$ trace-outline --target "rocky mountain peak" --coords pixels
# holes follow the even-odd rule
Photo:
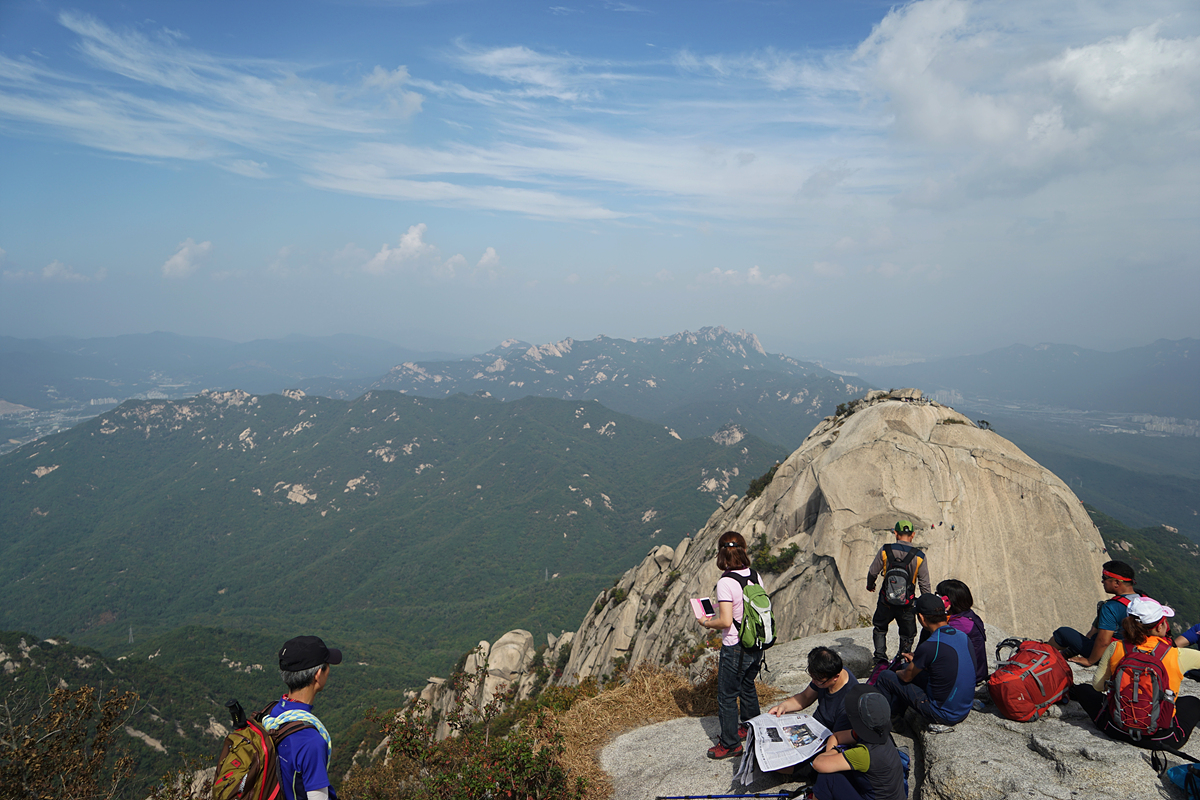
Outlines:
[[[1100,535],[1078,499],[1062,481],[993,431],[983,430],[954,410],[923,398],[917,389],[870,393],[817,425],[798,450],[780,464],[771,482],[757,498],[729,498],[695,537],[684,538],[676,548],[661,544],[598,599],[577,633],[565,675],[583,677],[610,673],[613,658],[667,663],[702,641],[688,605],[689,598],[711,596],[719,575],[713,556],[717,539],[724,530],[740,530],[755,550],[765,545],[770,553],[795,552],[777,573],[764,572],[765,586],[774,598],[781,640],[855,627],[872,615],[877,598],[864,587],[867,570],[879,547],[894,540],[891,530],[898,518],[914,522],[915,544],[927,553],[932,584],[952,576],[972,587],[976,609],[985,620],[1024,637],[1043,638],[1064,623],[1086,630],[1102,593],[1095,579],[1106,556]]]

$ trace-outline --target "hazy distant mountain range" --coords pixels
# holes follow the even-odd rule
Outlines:
[[[1064,344],[1016,345],[982,354],[883,368],[861,368],[862,377],[881,386],[920,386],[928,395],[940,390],[960,393],[968,401],[987,400],[994,404],[1041,405],[1083,410],[1137,413],[1200,420],[1200,339],[1159,340],[1150,345],[1109,353]]]
[[[33,630],[110,648],[125,641],[130,625],[146,634],[185,624],[221,625],[273,633],[308,626],[336,632],[359,649],[379,651],[383,637],[398,680],[413,686],[504,624],[557,633],[576,624],[599,590],[658,542],[677,540],[697,529],[726,496],[739,493],[787,452],[733,427],[714,438],[683,439],[665,427],[608,410],[597,402],[528,398],[510,403],[463,395],[437,401],[375,390],[352,402],[317,397],[213,393],[182,401],[132,401],[73,428],[0,457],[0,628]]]
[[[188,337],[160,332],[81,340],[64,338],[30,339],[0,337],[0,400],[40,410],[59,409],[109,397],[119,401],[138,395],[157,392],[173,397],[190,395],[204,389],[240,388],[257,393],[279,392],[312,377],[373,379],[404,360],[454,358],[454,354],[416,351],[381,340],[351,335],[320,337],[291,336],[280,339],[238,343],[210,337]]]
[[[669,425],[685,437],[706,435],[725,423],[735,422],[762,437],[794,449],[821,418],[833,413],[837,405],[861,395],[868,387],[860,381],[850,381],[814,364],[766,352],[752,333],[729,331],[719,326],[659,338],[626,340],[601,337],[586,341],[567,339],[551,344],[535,345],[511,339],[489,352],[466,359],[433,363],[405,362],[369,387],[392,389],[419,396],[444,397],[460,392],[485,392],[503,401],[531,395],[575,399],[595,399],[610,408]]]

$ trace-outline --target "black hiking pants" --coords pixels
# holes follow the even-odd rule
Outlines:
[[[1160,731],[1152,736],[1136,740],[1122,731],[1109,724],[1108,714],[1104,707],[1108,695],[1097,690],[1089,684],[1074,684],[1069,691],[1069,695],[1072,700],[1079,702],[1088,716],[1096,722],[1097,728],[1114,740],[1123,741],[1146,749],[1164,748],[1179,749],[1187,742],[1193,729],[1200,720],[1200,698],[1188,696],[1179,697],[1175,704],[1175,726],[1170,730]]]
[[[899,652],[912,652],[917,632],[915,605],[897,606],[888,604],[881,597],[872,620],[873,626],[874,659],[878,662],[890,662],[887,652],[887,630],[893,619],[897,622],[899,633]]]

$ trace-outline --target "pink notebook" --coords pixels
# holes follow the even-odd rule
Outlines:
[[[697,619],[711,618],[715,616],[715,611],[713,607],[711,599],[707,598],[692,598],[690,602],[693,612]]]

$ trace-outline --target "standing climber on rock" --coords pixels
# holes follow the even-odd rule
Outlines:
[[[1098,604],[1096,617],[1088,634],[1083,634],[1073,628],[1061,627],[1056,630],[1048,643],[1060,651],[1072,662],[1085,666],[1096,665],[1115,636],[1119,638],[1122,622],[1127,614],[1130,603],[1141,595],[1134,588],[1135,580],[1133,567],[1122,561],[1108,561],[1102,567],[1102,585],[1105,592],[1114,596]]]
[[[875,592],[878,577],[882,576],[877,606],[873,619],[874,656],[876,663],[888,663],[887,648],[887,630],[893,619],[897,622],[900,638],[899,653],[911,652],[917,632],[914,604],[918,586],[922,595],[931,592],[925,553],[913,546],[914,530],[911,521],[899,520],[894,527],[896,542],[884,545],[873,560],[868,571],[866,587],[868,592]]]
[[[716,564],[723,573],[716,586],[717,612],[715,617],[698,619],[699,624],[708,629],[721,631],[722,636],[717,675],[717,700],[720,731],[718,742],[706,752],[709,758],[720,759],[742,755],[746,728],[744,721],[760,715],[760,708],[755,681],[760,670],[763,651],[743,648],[738,627],[743,622],[745,613],[742,581],[761,585],[759,574],[750,568],[750,561],[743,536],[735,531],[726,531],[718,540]]]

